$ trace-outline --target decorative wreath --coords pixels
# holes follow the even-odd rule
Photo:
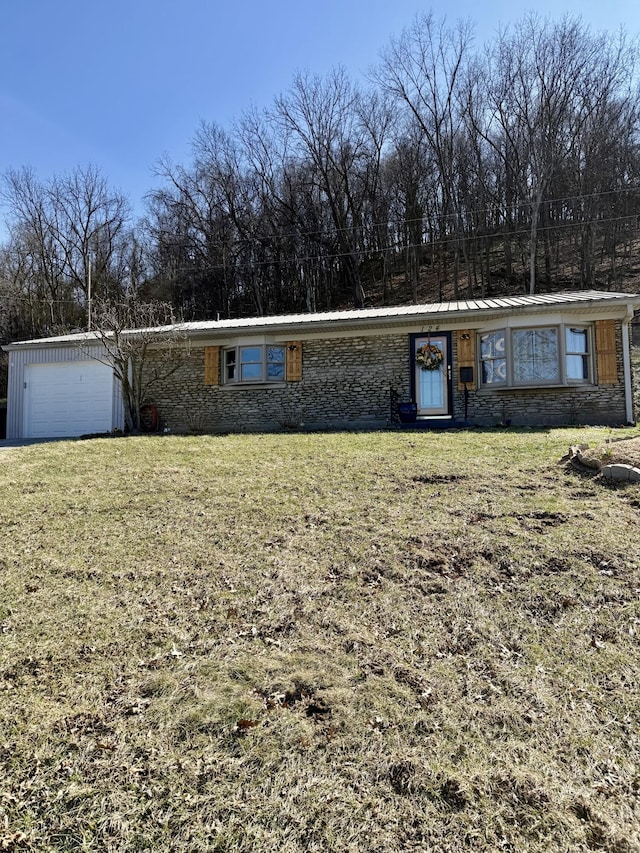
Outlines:
[[[439,369],[443,361],[443,353],[438,345],[427,343],[422,345],[417,349],[416,356],[416,364],[420,366],[422,370],[434,371]]]

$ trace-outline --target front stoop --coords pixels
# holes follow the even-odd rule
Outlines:
[[[403,430],[427,430],[450,429],[468,429],[473,425],[471,421],[452,418],[419,418],[415,421],[406,423],[398,422],[393,425],[396,428]]]

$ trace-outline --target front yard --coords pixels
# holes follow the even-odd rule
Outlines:
[[[559,463],[571,443],[601,444],[639,431],[572,430],[171,437],[65,442],[4,451],[0,458],[3,497],[0,518],[0,849],[41,851],[387,851],[632,851],[640,848],[640,603],[640,487],[612,488]]]

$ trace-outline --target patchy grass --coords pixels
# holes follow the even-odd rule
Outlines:
[[[1,456],[0,597],[0,849],[43,851],[460,851],[634,851],[640,848],[640,672],[640,488],[608,488],[558,463],[572,443],[604,444],[608,430],[578,430],[139,438],[58,443],[6,451]]]

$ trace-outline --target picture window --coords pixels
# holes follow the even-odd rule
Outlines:
[[[591,334],[589,327],[552,327],[543,328],[499,329],[479,335],[480,380],[483,387],[532,387],[550,385],[587,383],[592,381]]]

